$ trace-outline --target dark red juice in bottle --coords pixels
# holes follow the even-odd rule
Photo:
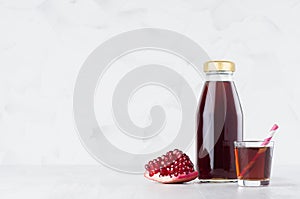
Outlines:
[[[204,70],[206,73],[206,81],[202,93],[198,109],[197,122],[197,147],[196,151],[197,167],[199,174],[198,179],[205,181],[233,181],[237,179],[235,167],[234,146],[234,141],[241,141],[243,137],[243,116],[241,107],[235,85],[232,79],[233,72],[235,71],[234,63],[227,61],[211,61],[205,63]]]

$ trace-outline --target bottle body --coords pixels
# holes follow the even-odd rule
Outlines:
[[[197,149],[196,147],[197,169],[199,173],[198,179],[206,181],[214,180],[229,181],[235,180],[237,179],[235,167],[234,148],[234,141],[243,139],[243,115],[239,99],[234,82],[230,76],[233,73],[223,74],[214,73],[205,83],[199,103],[197,117]]]

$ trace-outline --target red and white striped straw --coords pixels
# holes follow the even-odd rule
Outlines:
[[[274,124],[269,133],[269,135],[265,140],[264,138],[264,142],[260,145],[262,146],[264,146],[268,145],[275,133],[278,128],[278,125],[276,124]]]

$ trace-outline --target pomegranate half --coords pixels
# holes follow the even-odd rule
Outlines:
[[[162,183],[181,183],[190,181],[194,179],[198,176],[198,172],[194,170],[194,166],[190,159],[186,154],[181,151],[177,149],[175,149],[175,150],[167,152],[166,154],[162,156],[148,162],[149,163],[145,165],[146,172],[145,170],[144,176],[149,179],[152,180]]]

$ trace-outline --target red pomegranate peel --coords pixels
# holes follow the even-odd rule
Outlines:
[[[275,133],[278,128],[279,128],[277,124],[274,124],[269,133],[269,135],[265,140],[264,138],[264,142],[260,145],[265,148],[259,149],[257,153],[244,169],[242,171],[239,176],[241,177],[245,175],[253,166],[255,162],[267,149],[265,146],[267,146],[271,140]]]

